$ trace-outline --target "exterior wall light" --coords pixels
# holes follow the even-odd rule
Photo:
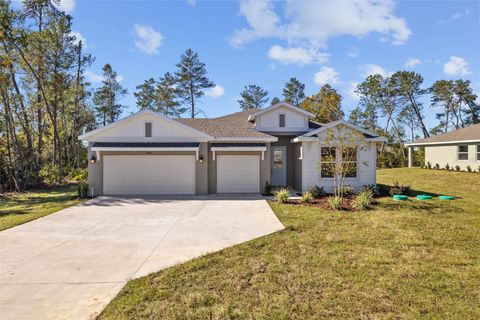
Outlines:
[[[90,162],[91,164],[95,164],[97,160],[94,153],[93,155],[92,153],[91,159],[90,157]]]
[[[199,158],[199,160],[198,160],[200,164],[202,164],[204,160],[203,157],[203,155],[200,155]]]

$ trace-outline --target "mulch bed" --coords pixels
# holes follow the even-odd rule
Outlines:
[[[318,199],[312,199],[311,202],[306,203],[302,203],[300,199],[296,200],[288,200],[285,204],[298,205],[302,205],[307,206],[316,207],[329,210],[333,210],[328,202],[329,196],[325,196]],[[355,194],[350,196],[344,196],[342,206],[342,210],[345,211],[358,211],[353,208],[353,202],[355,198]],[[371,207],[375,206],[378,202],[374,200],[373,201]],[[270,201],[275,202],[275,199]]]

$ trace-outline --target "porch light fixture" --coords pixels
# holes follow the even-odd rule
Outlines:
[[[199,158],[199,160],[198,160],[200,164],[202,164],[204,160],[203,157],[203,155],[200,155]]]
[[[94,153],[93,155],[92,153],[91,159],[90,157],[90,162],[91,164],[95,164],[97,160]]]

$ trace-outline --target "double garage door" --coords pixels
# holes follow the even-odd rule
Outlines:
[[[195,194],[195,164],[196,160],[194,155],[103,155],[103,191],[104,195],[163,194]],[[216,187],[217,193],[258,193],[260,189],[260,155],[218,155],[216,159],[217,172]]]
[[[103,160],[103,193],[106,195],[151,194],[195,194],[195,162],[196,160],[194,155],[104,155]]]

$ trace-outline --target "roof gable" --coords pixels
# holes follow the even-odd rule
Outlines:
[[[313,118],[316,116],[315,115],[311,113],[300,108],[294,106],[286,102],[280,102],[267,108],[263,109],[251,114],[248,119],[248,121],[254,121],[256,117],[260,115],[274,110],[280,108],[286,108],[294,112],[302,114],[308,116],[309,118]]]
[[[146,122],[153,122],[153,130],[152,138],[145,138],[152,140],[158,140],[164,137],[169,139],[176,138],[198,138],[211,140],[213,137],[199,130],[172,119],[167,118],[156,112],[149,110],[142,110],[108,125],[86,133],[82,135],[77,139],[82,140],[91,141],[98,140],[113,141],[117,139],[137,140],[141,140],[145,139],[143,125]]]
[[[325,124],[319,128],[315,130],[309,132],[303,135],[303,136],[308,137],[318,134],[327,130],[331,128],[335,127],[339,125],[343,125],[349,128],[362,133],[370,137],[378,137],[378,135],[371,131],[364,129],[344,120],[339,120]]]

